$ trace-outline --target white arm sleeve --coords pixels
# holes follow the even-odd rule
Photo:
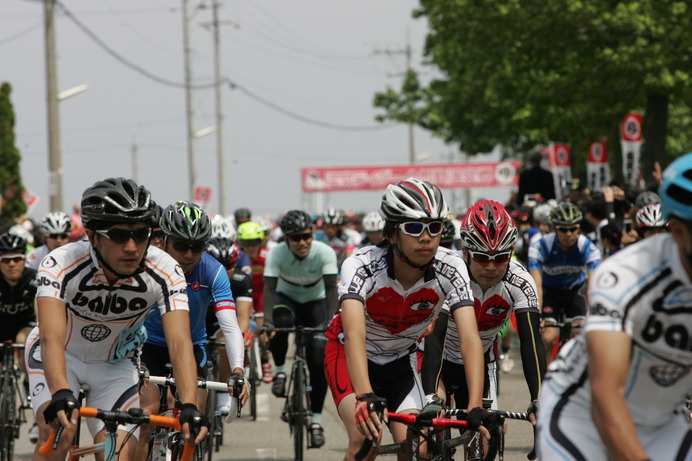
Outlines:
[[[219,325],[224,336],[224,340],[226,345],[226,352],[232,370],[236,368],[244,369],[244,345],[242,333],[239,327],[235,309],[222,309],[215,312]]]

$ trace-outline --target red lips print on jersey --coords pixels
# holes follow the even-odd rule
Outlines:
[[[493,295],[482,304],[478,298],[474,298],[475,310],[478,327],[478,331],[488,331],[504,323],[510,310],[510,306],[506,300],[500,295]]]
[[[369,315],[374,321],[383,326],[392,334],[396,334],[406,330],[412,326],[421,323],[430,317],[433,309],[438,303],[440,299],[438,294],[432,289],[424,288],[410,295],[406,299],[391,287],[383,287],[372,296],[367,299],[366,309]]]

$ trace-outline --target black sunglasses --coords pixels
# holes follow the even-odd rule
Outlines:
[[[292,241],[297,243],[303,240],[305,241],[309,241],[313,238],[313,234],[311,233],[300,233],[302,234],[297,234],[289,235],[287,238]]]
[[[206,242],[194,242],[190,243],[182,241],[174,241],[170,241],[172,246],[176,251],[184,253],[189,250],[195,253],[200,253],[204,251],[206,246]]]
[[[96,230],[96,233],[104,236],[115,243],[121,244],[125,244],[131,239],[138,243],[144,242],[148,240],[151,234],[151,229],[148,227],[143,227],[131,231],[131,230],[117,228],[113,228],[105,230]]]
[[[54,234],[49,234],[48,236],[52,239],[57,240],[61,240],[66,239],[70,236],[66,233],[56,233]]]
[[[12,263],[19,263],[25,260],[25,256],[21,255],[16,255],[18,256],[1,256],[0,258],[0,262],[7,264]]]
[[[580,228],[575,226],[576,227],[557,227],[558,231],[565,233],[570,232],[575,232]]]

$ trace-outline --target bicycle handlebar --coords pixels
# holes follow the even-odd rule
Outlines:
[[[119,424],[133,424],[137,425],[148,424],[180,430],[181,426],[178,418],[174,417],[155,415],[145,415],[141,409],[137,408],[126,411],[109,411],[88,407],[81,407],[79,410],[80,417],[86,417],[97,418],[105,422],[111,422]],[[50,455],[57,447],[62,431],[62,426],[57,430],[52,430],[48,439],[44,444],[39,447],[39,453],[44,456]],[[182,455],[181,461],[190,461],[194,452],[194,445],[186,443]]]
[[[519,420],[526,421],[530,421],[529,414],[522,412],[514,412],[498,410],[487,410],[487,411],[498,415],[507,419]],[[468,415],[469,411],[465,409],[451,408],[445,408],[445,415],[447,416]]]
[[[201,389],[216,390],[214,391],[228,392],[228,390],[232,388],[232,384],[198,379],[197,382],[197,387]],[[149,382],[154,384],[161,385],[165,385],[170,386],[175,385],[175,378],[171,377],[151,376],[148,378]]]

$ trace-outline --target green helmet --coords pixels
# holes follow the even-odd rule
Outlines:
[[[551,211],[550,218],[551,225],[555,227],[575,226],[580,224],[582,220],[582,213],[577,206],[569,202],[560,202],[556,208]]]
[[[191,241],[206,241],[211,235],[211,221],[202,208],[195,204],[185,201],[179,201],[165,208],[161,220],[161,226],[165,236],[177,239]]]
[[[255,240],[264,238],[264,231],[260,224],[252,221],[248,221],[239,225],[237,231],[237,240]]]

